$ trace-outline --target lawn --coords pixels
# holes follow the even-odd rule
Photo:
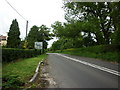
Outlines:
[[[47,57],[47,55],[43,54],[45,55],[40,55],[36,57],[25,59],[21,59],[14,62],[6,63],[8,64],[3,64],[3,69],[2,67],[3,72],[2,73],[3,77],[7,77],[7,79],[10,75],[10,79],[15,78],[17,78],[19,81],[24,82],[24,83],[29,81],[30,79],[34,74],[34,72],[39,62]],[[6,82],[9,83],[10,85],[11,81],[10,80],[10,84],[9,81]],[[4,83],[6,83],[5,81]],[[9,88],[9,85],[8,86]]]

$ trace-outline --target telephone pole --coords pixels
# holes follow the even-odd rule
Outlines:
[[[27,48],[27,37],[28,25],[28,19],[26,22],[26,33],[25,44],[25,48]]]
[[[22,16],[24,15],[22,15],[18,12],[16,8],[15,8],[6,0],[5,0],[10,7],[21,17],[26,21],[26,36],[25,40],[24,47],[27,48],[27,36],[28,24],[28,20],[27,20]]]
[[[26,22],[26,40],[27,42],[27,37],[28,25],[28,19]]]

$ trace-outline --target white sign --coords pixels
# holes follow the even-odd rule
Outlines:
[[[42,49],[42,42],[35,42],[35,49]]]

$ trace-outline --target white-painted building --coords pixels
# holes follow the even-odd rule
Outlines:
[[[6,46],[7,42],[7,36],[0,35],[0,46]]]

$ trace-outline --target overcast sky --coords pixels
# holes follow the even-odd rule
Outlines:
[[[43,24],[50,28],[52,23],[53,24],[56,20],[57,21],[65,22],[64,16],[65,12],[64,11],[61,7],[63,6],[63,1],[61,0],[7,0],[23,17],[28,20],[29,24],[28,29],[29,31],[30,29],[33,25],[41,26]],[[23,40],[25,36],[26,25],[26,21],[21,17],[9,6],[5,0],[0,0],[0,34],[5,35],[6,35],[6,32],[8,32],[13,19],[15,19],[16,18],[19,24],[19,25],[20,30],[21,34],[20,36]],[[51,40],[50,42],[49,40],[49,46],[47,47],[50,47],[51,43],[55,40]]]

